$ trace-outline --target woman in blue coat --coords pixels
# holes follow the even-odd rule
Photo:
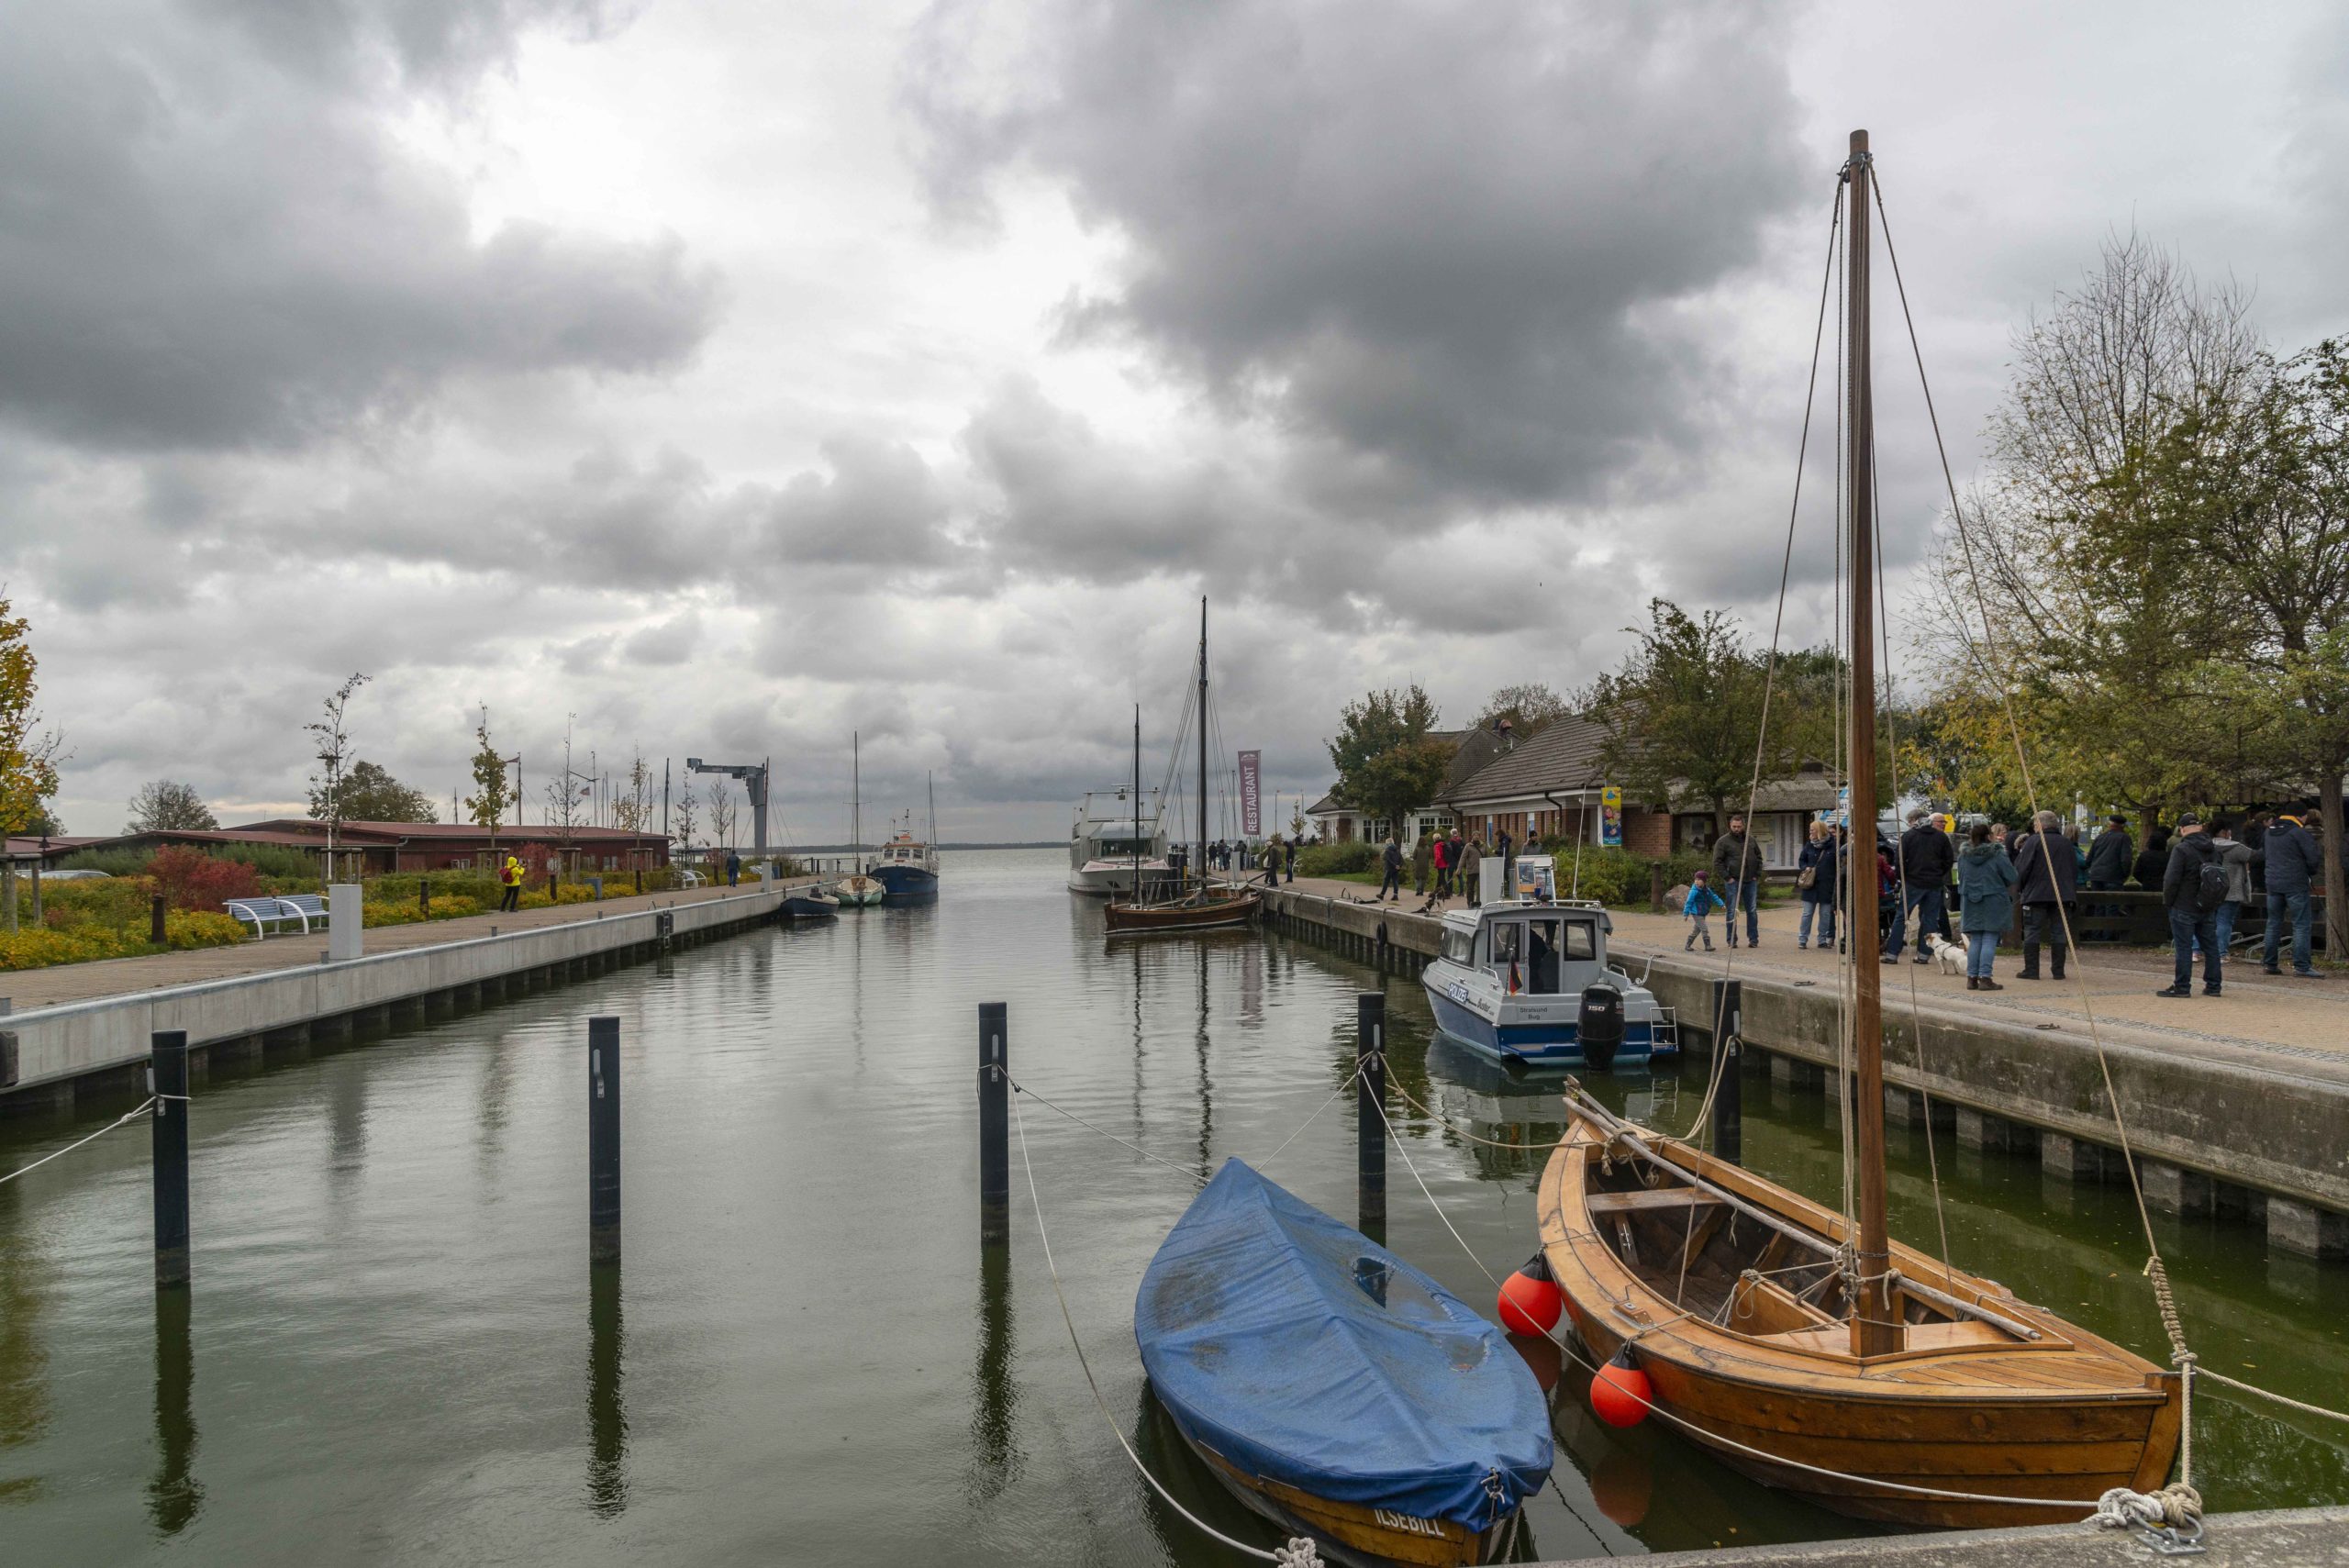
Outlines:
[[[2019,878],[2012,861],[2001,847],[1992,841],[1987,823],[1977,823],[1970,829],[1968,847],[1959,854],[1956,866],[1961,905],[1961,928],[1967,940],[1967,990],[2003,990],[1990,976],[1998,937],[2009,929],[2013,917],[2013,889]]]

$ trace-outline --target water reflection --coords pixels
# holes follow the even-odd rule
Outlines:
[[[628,1427],[622,1395],[624,1344],[620,1263],[590,1264],[590,1338],[588,1376],[588,1418],[591,1453],[587,1469],[587,1496],[591,1510],[600,1518],[616,1518],[626,1508],[628,1485],[627,1475]]]
[[[15,1221],[20,1184],[0,1184],[0,1507],[31,1500],[40,1494],[41,1477],[17,1473],[14,1465],[48,1431],[53,1415],[47,1375],[48,1355],[40,1330],[45,1298],[36,1286],[45,1265],[34,1253],[39,1229]]]
[[[155,1529],[163,1536],[176,1535],[197,1517],[204,1502],[204,1489],[191,1473],[199,1442],[193,1409],[192,1291],[172,1288],[155,1292],[155,1355],[154,1418],[158,1468],[146,1491],[147,1511]]]
[[[974,1508],[990,1503],[1021,1477],[1025,1457],[1018,1444],[1015,1425],[1018,1406],[1010,1248],[1000,1243],[982,1245],[981,1254],[978,1344],[972,1386],[971,1461],[965,1492]]]

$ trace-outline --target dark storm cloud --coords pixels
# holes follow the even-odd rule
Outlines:
[[[323,80],[354,84],[389,70],[414,86],[460,92],[484,72],[511,65],[519,35],[532,28],[551,26],[573,38],[596,38],[624,21],[630,7],[592,0],[306,0],[293,6],[280,0],[191,0],[195,13],[235,25],[254,48],[282,68]]]
[[[1045,9],[1007,95],[963,62],[985,6],[942,5],[929,17],[908,75],[907,96],[928,134],[926,171],[942,210],[970,212],[1000,170],[1029,166],[1068,183],[1083,215],[1130,237],[1134,255],[1122,288],[1071,308],[1073,333],[1130,332],[1230,401],[1399,464],[1467,504],[1588,499],[1636,448],[1662,439],[1692,440],[1709,357],[1671,340],[1664,309],[1755,261],[1764,228],[1796,197],[1802,174],[1778,11],[1728,4],[1509,8],[1471,4],[1383,9],[1373,28],[1353,6],[1265,4],[1100,6],[1072,1]]]
[[[401,148],[391,130],[402,71],[321,70],[305,31],[327,28],[355,50],[375,33],[364,6],[288,7],[285,28],[239,25],[217,6],[184,9],[155,0],[93,0],[88,5],[15,6],[0,66],[0,417],[91,449],[294,447],[374,415],[405,413],[451,376],[558,371],[648,372],[681,363],[713,324],[718,284],[672,240],[618,244],[515,223],[476,239],[460,182]],[[388,57],[442,80],[497,59],[538,6],[442,4],[385,10]]]

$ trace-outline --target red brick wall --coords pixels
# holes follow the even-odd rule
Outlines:
[[[1652,812],[1627,806],[1623,813],[1623,839],[1625,851],[1643,856],[1660,857],[1669,854],[1671,846],[1671,817],[1667,814]]]

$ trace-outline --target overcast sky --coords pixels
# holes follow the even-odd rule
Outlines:
[[[1123,775],[1131,704],[1141,703],[1153,767],[1180,707],[1201,592],[1213,597],[1223,738],[1266,753],[1267,789],[1319,791],[1338,707],[1367,687],[1420,680],[1456,721],[1504,682],[1576,685],[1615,659],[1652,593],[1770,628],[1833,177],[1851,127],[1868,127],[1962,483],[2018,326],[2131,227],[2255,289],[2259,324],[2287,348],[2349,326],[2349,11],[2311,6],[1744,5],[887,3],[884,0],[6,0],[0,108],[0,578],[33,626],[47,716],[72,750],[59,806],[70,832],[112,831],[141,780],[185,778],[229,821],[298,808],[309,763],[302,725],[345,673],[373,676],[351,708],[358,751],[446,803],[463,774],[477,704],[538,785],[572,724],[576,758],[775,759],[784,831],[805,842],[845,834],[850,732],[862,730],[868,821],[936,784],[944,837],[1058,837],[1076,794]],[[1899,573],[1928,539],[1938,474],[1897,361],[1879,373],[1887,551]],[[1798,550],[1787,637],[1817,638],[1830,553],[1822,508]]]

